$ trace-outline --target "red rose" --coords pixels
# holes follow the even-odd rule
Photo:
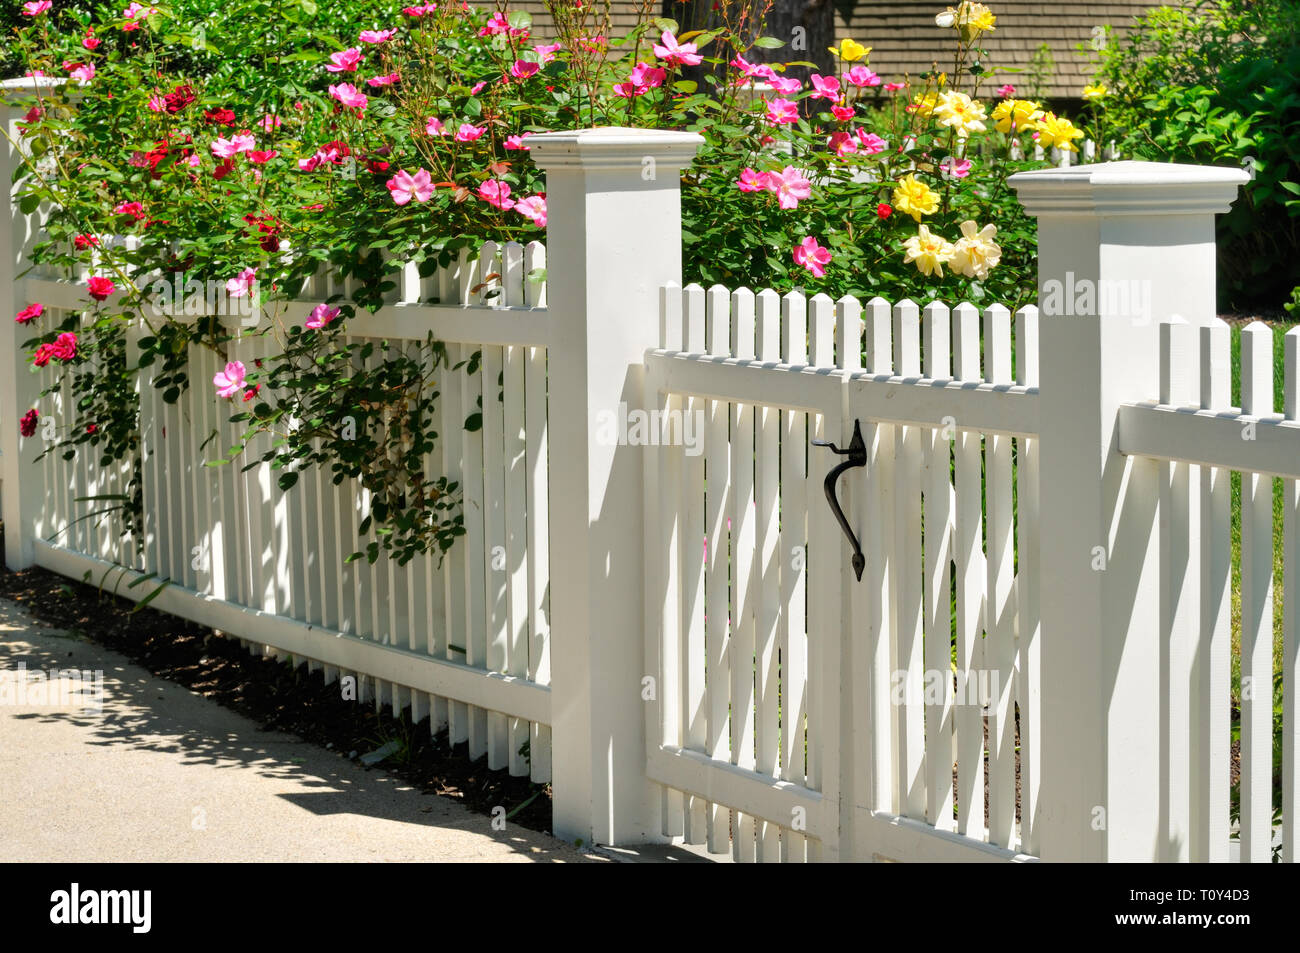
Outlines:
[[[74,245],[77,250],[85,250],[91,247],[100,245],[100,241],[96,236],[89,234],[83,234],[74,237]]]
[[[206,122],[223,126],[234,126],[236,123],[236,118],[234,112],[228,108],[220,108],[215,110],[208,110],[204,111],[204,118]]]
[[[91,297],[99,301],[105,300],[112,295],[115,289],[115,285],[110,279],[98,276],[93,276],[88,279],[87,283],[88,291]]]
[[[37,349],[33,357],[33,364],[38,367],[43,367],[47,366],[52,355],[53,345],[48,344],[41,344]]]
[[[885,203],[879,203],[877,211],[879,219],[887,219],[892,214],[893,210],[891,206]]]
[[[214,169],[214,179],[221,180],[233,171],[235,165],[234,158],[221,160]]]
[[[171,114],[179,112],[194,102],[196,98],[191,87],[187,85],[178,85],[173,92],[166,95],[164,99],[166,111]]]
[[[43,313],[43,304],[39,303],[34,303],[21,311],[16,315],[15,320],[18,323],[26,324],[38,317]]]
[[[66,362],[75,358],[77,351],[77,336],[71,332],[65,332],[58,335],[54,343],[50,346],[50,355]]]
[[[97,431],[97,425],[93,423],[86,426],[86,433],[94,435]]]
[[[35,409],[30,409],[20,420],[20,432],[23,437],[28,438],[33,437],[36,431],[39,415]]]

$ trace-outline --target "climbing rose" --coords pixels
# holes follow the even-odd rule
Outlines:
[[[27,324],[39,317],[43,314],[44,306],[40,303],[33,303],[18,313],[15,318],[16,323]]]
[[[359,41],[373,44],[381,44],[391,39],[398,32],[394,29],[380,31],[366,30],[360,32]]]
[[[893,192],[892,203],[895,208],[913,217],[919,223],[923,215],[932,214],[938,210],[939,196],[924,183],[916,179],[914,174],[909,174],[900,180]]]
[[[104,277],[94,276],[89,278],[87,282],[88,292],[92,298],[101,301],[105,300],[114,293],[115,286],[112,280]]]
[[[239,153],[255,150],[255,140],[253,136],[248,134],[237,134],[228,139],[219,137],[210,147],[212,152],[215,157],[226,159],[232,158]]]
[[[511,188],[508,184],[495,180],[487,180],[478,188],[478,195],[490,205],[504,211],[516,206],[515,200],[510,199]]]
[[[454,138],[456,142],[471,142],[480,138],[486,130],[486,127],[477,127],[467,123],[462,123],[459,127]]]
[[[345,106],[360,109],[364,109],[368,103],[368,97],[349,82],[336,85],[330,85],[328,89],[329,95]]]
[[[192,87],[185,85],[177,85],[172,92],[163,97],[166,111],[170,114],[178,113],[196,100]]]
[[[547,208],[544,196],[538,195],[525,198],[516,203],[514,207],[515,211],[534,222],[539,227],[546,228],[547,220]]]
[[[784,209],[793,209],[797,207],[800,200],[808,199],[811,194],[811,183],[804,175],[791,166],[787,166],[782,172],[768,172],[766,182],[766,189],[777,195],[779,206]]]
[[[764,172],[757,172],[747,166],[742,172],[736,185],[740,191],[747,192],[765,191],[767,187],[768,174]]]
[[[869,155],[877,154],[883,151],[886,146],[885,140],[873,133],[868,133],[862,129],[857,130],[858,137],[862,145],[862,151]]]
[[[543,66],[555,60],[555,53],[562,49],[562,44],[558,42],[550,45],[538,45],[533,47],[533,51],[538,55],[539,61]]]
[[[336,307],[332,308],[322,303],[314,308],[305,323],[305,327],[309,329],[319,329],[323,328],[340,315],[340,308]]]
[[[229,127],[233,127],[236,123],[236,117],[234,111],[228,108],[223,107],[213,110],[205,110],[203,114],[205,122]]]
[[[944,173],[954,178],[964,178],[969,176],[973,163],[970,159],[957,159],[949,156],[940,163],[940,170]]]
[[[852,107],[840,105],[833,105],[830,110],[837,121],[846,122],[852,119],[855,115],[855,111]]]
[[[653,46],[654,55],[671,65],[699,65],[702,61],[702,56],[697,53],[695,43],[680,44],[670,30],[664,30],[661,35],[661,43]]]
[[[889,218],[893,211],[891,206],[886,203],[880,203],[877,208],[878,217],[883,220]]]
[[[852,67],[846,75],[847,80],[858,87],[872,87],[881,85],[882,81],[880,77],[867,66],[859,64]]]
[[[58,335],[53,343],[49,345],[51,356],[65,362],[72,360],[76,357],[78,340],[75,334],[71,332],[65,332]]]
[[[850,134],[841,130],[832,134],[829,138],[827,143],[828,147],[834,150],[839,157],[856,152],[857,146]]]
[[[768,82],[773,89],[778,92],[787,95],[801,91],[802,84],[798,79],[792,78],[785,78],[773,76]]]
[[[525,150],[529,149],[525,142],[526,139],[533,134],[527,132],[520,135],[510,135],[504,142],[504,148],[508,150]]]
[[[228,295],[233,298],[245,297],[249,295],[255,283],[256,270],[246,267],[238,274],[227,281],[226,288]]]
[[[811,99],[823,98],[835,103],[840,97],[840,80],[834,76],[824,76],[814,73],[811,77],[811,81],[814,91],[811,95]]]
[[[224,370],[214,375],[213,382],[217,389],[218,396],[230,398],[244,387],[246,372],[245,366],[238,360],[227,363]]]
[[[33,0],[24,4],[22,12],[24,16],[35,17],[51,9],[52,5],[52,0]]]
[[[968,220],[961,223],[962,237],[953,245],[954,252],[951,262],[951,268],[967,277],[983,280],[988,276],[989,271],[999,263],[1001,254],[1001,247],[993,241],[997,231],[996,226],[990,224],[979,230],[974,220]]]
[[[997,93],[1002,99],[1011,98],[1015,93],[1015,87],[1010,84],[1006,84],[998,88]]]
[[[20,420],[20,432],[23,437],[28,438],[32,437],[36,433],[39,416],[35,409],[30,409]],[[49,5],[47,0],[46,7]]]
[[[777,98],[766,102],[767,114],[766,118],[769,124],[775,125],[795,123],[798,119],[798,107],[796,102],[781,98]]]
[[[434,116],[428,119],[426,126],[426,133],[431,136],[436,136],[441,137],[448,134],[442,121]]]
[[[510,75],[517,79],[525,79],[529,78],[538,72],[542,66],[539,63],[520,59],[515,61],[510,68]]]
[[[404,170],[400,171],[386,183],[395,203],[400,206],[408,203],[413,199],[418,202],[424,202],[431,198],[435,189],[429,172],[423,169],[419,169],[413,174]]]
[[[831,260],[831,254],[828,248],[820,246],[816,239],[810,236],[804,238],[793,250],[794,261],[805,268],[817,277],[823,277],[825,273],[825,267]]]
[[[330,64],[325,66],[326,71],[337,73],[342,72],[355,72],[360,64],[362,57],[361,49],[354,47],[330,54]]]
[[[906,240],[903,245],[907,253],[904,259],[905,263],[915,262],[920,272],[927,277],[934,275],[942,277],[942,265],[952,260],[955,251],[954,246],[940,236],[931,234],[927,226],[923,224],[918,227],[918,234]]]
[[[366,80],[367,85],[374,87],[382,87],[392,85],[400,81],[400,74],[395,72],[387,75],[373,77]]]
[[[78,64],[76,67],[70,70],[70,76],[80,82],[85,83],[89,82],[94,77],[96,70],[94,64]]]

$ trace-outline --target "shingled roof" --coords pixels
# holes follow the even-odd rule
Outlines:
[[[1092,71],[1088,57],[1078,49],[1092,40],[1096,27],[1109,25],[1121,34],[1137,14],[1159,5],[1148,0],[1113,0],[1101,3],[1048,3],[1029,0],[992,0],[989,5],[997,16],[996,29],[984,36],[983,47],[990,52],[989,70],[1016,68],[1026,72],[992,74],[997,86],[1010,81],[1022,94],[1054,98],[1078,98]],[[954,32],[935,26],[934,17],[948,5],[956,6],[959,0],[836,0],[836,36],[853,38],[873,48],[869,61],[873,69],[890,81],[908,72],[914,76],[928,71],[937,60],[941,69],[950,65],[954,47]],[[611,33],[620,34],[635,25],[640,4],[633,0],[611,0]],[[1029,69],[1037,51],[1046,42],[1053,62],[1040,90],[1033,90]],[[514,0],[511,8],[528,10],[536,20],[535,32],[542,37],[550,33],[543,0]]]
[[[1047,3],[1024,0],[991,0],[990,5],[997,17],[995,30],[983,36],[981,45],[990,52],[989,68],[994,71],[1006,68],[1026,69],[1020,73],[992,73],[998,87],[1008,81],[1024,94],[1060,98],[1079,98],[1083,84],[1091,80],[1092,63],[1077,47],[1091,43],[1096,27],[1110,25],[1120,35],[1139,13],[1158,5],[1145,0],[1114,0],[1104,3]],[[837,12],[837,26],[854,39],[873,48],[869,58],[872,68],[888,80],[906,72],[916,75],[928,71],[937,60],[941,69],[952,63],[954,31],[937,27],[933,18],[949,4],[933,0],[857,0],[847,21]],[[1028,70],[1037,51],[1046,42],[1054,65],[1040,92],[1033,91]],[[836,6],[842,11],[851,4],[842,2]]]

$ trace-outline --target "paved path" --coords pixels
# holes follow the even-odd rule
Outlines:
[[[286,734],[262,731],[255,723],[177,685],[156,678],[121,655],[79,637],[43,626],[13,603],[0,598],[0,679],[10,678],[0,689],[0,861],[120,862],[125,861],[322,861],[551,862],[595,859],[556,839],[511,825],[504,831],[492,831],[489,817],[473,813],[450,799],[424,794],[377,771],[365,771],[338,754]],[[22,661],[28,673],[66,668],[103,672],[103,711],[86,711],[80,701],[61,710],[47,705],[14,704],[14,674]]]

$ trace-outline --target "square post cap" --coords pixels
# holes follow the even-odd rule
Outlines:
[[[584,129],[557,131],[531,135],[525,141],[534,164],[543,169],[624,170],[641,172],[648,157],[658,166],[680,169],[690,165],[704,141],[699,134],[668,130],[641,129],[622,127],[596,127]]]
[[[1224,213],[1228,211],[1241,185],[1250,179],[1243,169],[1130,160],[1028,171],[1014,174],[1008,179],[1029,215],[1050,217],[1151,216]]]

